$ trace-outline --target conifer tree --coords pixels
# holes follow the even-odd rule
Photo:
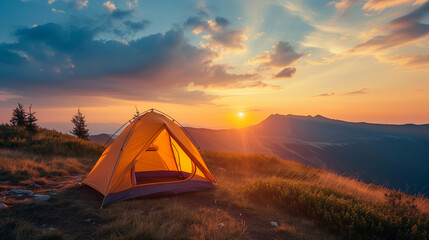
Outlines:
[[[85,117],[80,111],[80,109],[78,109],[78,111],[76,115],[74,116],[73,117],[71,121],[74,125],[73,129],[69,132],[71,133],[77,137],[88,141],[89,137],[87,126],[85,122]]]
[[[28,115],[27,113],[26,124],[26,128],[28,131],[33,133],[37,131],[38,125],[37,127],[36,121],[38,120],[35,116],[35,112],[32,112],[32,105],[30,105]]]
[[[23,105],[19,103],[17,103],[18,105],[18,107],[14,109],[12,115],[12,119],[9,121],[15,126],[25,126],[27,115],[27,114],[24,109]]]

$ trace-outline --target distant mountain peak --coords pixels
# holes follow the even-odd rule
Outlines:
[[[308,119],[318,119],[329,120],[333,120],[331,119],[318,114],[313,117],[314,116],[308,115],[307,116],[301,115],[289,114],[285,115],[276,113],[277,114],[272,114],[268,116],[265,120],[272,119],[280,119],[291,118]]]

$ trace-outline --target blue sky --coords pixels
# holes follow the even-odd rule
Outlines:
[[[65,0],[0,1],[0,100],[1,122],[8,122],[8,114],[18,101],[30,105],[38,111],[39,121],[49,127],[66,122],[79,106],[92,123],[118,123],[127,119],[137,106],[142,109],[153,107],[162,109],[182,118],[187,124],[211,127],[233,127],[253,124],[272,113],[313,115],[320,114],[345,120],[393,123],[429,123],[429,84],[427,80],[429,60],[429,3],[424,0],[401,0],[269,1],[153,1],[131,0],[127,1]],[[234,119],[238,112],[246,112],[246,118]]]

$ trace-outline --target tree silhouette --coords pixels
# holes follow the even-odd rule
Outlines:
[[[73,117],[71,121],[74,125],[73,129],[69,132],[71,133],[77,137],[88,141],[89,137],[87,126],[85,122],[85,117],[80,111],[80,109],[78,109],[78,111],[76,115],[74,116]]]
[[[33,133],[37,131],[38,125],[37,127],[36,121],[38,120],[35,116],[35,112],[32,112],[32,105],[30,105],[28,115],[27,113],[26,124],[26,128],[28,131]]]
[[[19,103],[17,103],[18,105],[18,107],[14,109],[12,115],[12,119],[9,121],[15,126],[25,126],[26,122],[27,114],[24,109],[23,105]]]

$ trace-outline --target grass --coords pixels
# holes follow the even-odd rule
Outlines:
[[[99,144],[83,140],[75,137],[51,130],[39,128],[37,132],[33,134],[27,131],[24,127],[13,126],[2,124],[0,127],[0,149],[17,150],[29,153],[46,156],[59,156],[66,157],[89,158],[98,158],[104,150],[103,146]]]
[[[230,190],[229,196],[226,192],[222,195],[237,199],[234,203],[238,206],[245,207],[244,201],[247,205],[257,204],[267,206],[271,205],[283,212],[300,217],[306,217],[317,221],[332,231],[346,238],[361,239],[427,239],[429,235],[428,229],[429,225],[429,200],[423,196],[411,196],[378,186],[361,182],[355,178],[346,178],[331,172],[307,167],[298,163],[286,161],[273,157],[268,157],[258,154],[246,154],[224,153],[209,151],[204,151],[205,155],[210,168],[221,169],[220,182],[231,184],[225,188]]]
[[[88,165],[95,162],[104,150],[102,145],[79,139],[75,137],[50,130],[39,128],[37,132],[33,134],[27,131],[22,127],[4,125],[0,125],[0,181],[8,181],[15,183],[24,180],[67,175],[74,174],[83,173]]]
[[[107,210],[106,215],[109,222],[97,231],[97,238],[100,239],[226,239],[245,239],[245,226],[237,222],[225,212],[206,208],[189,208],[178,202],[170,199],[162,199],[161,201],[157,200],[150,200],[145,202],[144,205],[139,201],[130,201],[125,208],[122,204],[116,204]]]
[[[428,228],[429,200],[423,196],[412,196],[390,190],[381,186],[363,183],[356,178],[347,178],[334,173],[309,167],[298,163],[260,154],[245,154],[204,151],[203,156],[210,170],[217,179],[218,190],[180,195],[166,198],[138,199],[114,203],[100,210],[101,195],[85,187],[68,189],[60,193],[47,202],[32,201],[15,205],[0,214],[0,235],[2,239],[189,239],[337,239],[428,239]],[[39,178],[50,179],[55,177],[83,173],[87,166],[98,158],[103,149],[102,145],[85,141],[53,131],[43,129],[32,135],[18,128],[2,125],[0,129],[0,180],[19,185]],[[269,226],[269,221],[277,221],[280,225],[277,229]]]
[[[42,230],[27,222],[25,222],[19,219],[9,218],[4,220],[0,220],[0,233],[1,239],[5,239],[28,240],[55,240],[63,239],[63,233],[56,230]]]
[[[44,178],[48,178],[56,176],[62,176],[81,173],[85,167],[85,161],[77,158],[63,157],[42,157],[22,152],[0,149],[0,181],[9,181],[15,183],[22,180]]]

